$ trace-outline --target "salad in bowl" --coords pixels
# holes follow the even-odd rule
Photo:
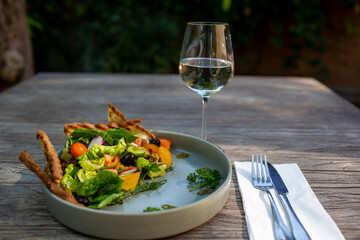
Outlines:
[[[172,159],[170,151],[171,141],[164,138],[159,138],[138,124],[142,119],[129,120],[113,105],[109,103],[108,114],[108,123],[93,124],[89,123],[77,123],[65,124],[64,131],[68,138],[62,150],[56,152],[48,137],[44,131],[39,130],[37,136],[42,146],[47,162],[45,169],[41,169],[30,157],[26,151],[22,151],[19,158],[30,170],[37,174],[50,191],[65,200],[80,206],[98,209],[108,205],[121,204],[126,199],[140,192],[157,189],[167,181],[155,179],[162,176],[172,170]]]

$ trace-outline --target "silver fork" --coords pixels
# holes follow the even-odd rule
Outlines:
[[[293,240],[294,236],[286,225],[280,214],[273,197],[269,189],[273,188],[273,184],[272,184],[268,168],[267,162],[265,157],[263,162],[263,158],[260,154],[260,162],[259,161],[259,156],[256,154],[256,164],[254,161],[254,155],[252,155],[252,178],[253,186],[258,189],[262,190],[266,192],[270,201],[272,213],[274,221],[274,234],[276,239],[280,239]],[[255,163],[256,165],[256,173],[255,170]]]

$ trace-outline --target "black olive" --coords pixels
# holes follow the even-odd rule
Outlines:
[[[76,199],[78,202],[79,203],[84,204],[82,205],[88,206],[89,204],[89,199],[87,197],[83,196],[77,196]]]
[[[156,139],[151,139],[150,142],[151,143],[159,147],[160,146],[160,142],[159,139],[154,138]]]
[[[121,163],[125,166],[134,166],[135,162],[135,158],[136,158],[134,154],[130,153],[128,153],[124,155],[120,160]]]

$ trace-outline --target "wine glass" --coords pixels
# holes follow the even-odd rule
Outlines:
[[[231,81],[234,73],[234,66],[233,53],[230,30],[228,23],[206,22],[188,22],[186,28],[180,55],[179,68],[179,72],[182,79],[189,88],[199,94],[202,98],[202,125],[201,138],[206,140],[206,128],[207,104],[211,95],[221,90],[225,85]]]

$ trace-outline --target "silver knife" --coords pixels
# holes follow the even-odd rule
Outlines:
[[[293,209],[287,197],[287,193],[289,192],[284,182],[279,174],[273,165],[268,162],[269,172],[274,186],[279,195],[284,206],[287,212],[292,226],[293,232],[295,239],[300,240],[304,240],[311,239],[310,237],[301,223]]]

